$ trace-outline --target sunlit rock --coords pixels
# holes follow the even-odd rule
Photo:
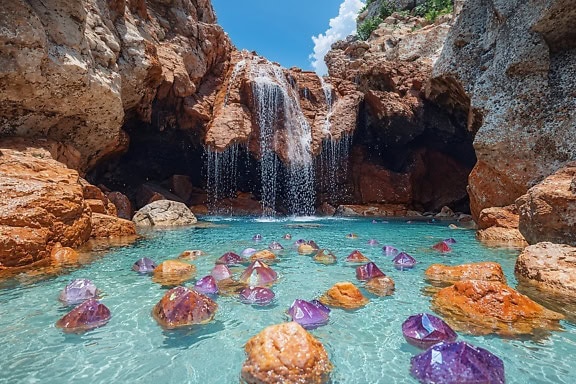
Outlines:
[[[310,245],[306,243],[305,243],[298,245],[298,253],[301,254],[306,255],[311,254],[316,252],[316,249]]]
[[[69,247],[63,247],[60,243],[56,243],[53,247],[51,251],[50,257],[54,265],[70,265],[77,264],[79,260],[79,254],[73,249]]]
[[[267,262],[271,262],[277,259],[276,255],[272,252],[268,250],[261,250],[251,255],[249,259],[250,261],[263,260]]]
[[[519,335],[533,335],[536,330],[560,330],[559,320],[564,319],[563,315],[549,310],[501,282],[492,281],[466,280],[457,282],[450,286],[442,289],[436,293],[432,300],[432,309],[442,315],[446,322],[455,330],[479,335],[493,333],[506,336]]]
[[[196,266],[177,260],[166,260],[156,267],[153,272],[153,281],[165,285],[178,285],[195,277],[196,273]]]
[[[177,257],[180,259],[188,260],[192,261],[197,259],[199,257],[205,255],[205,253],[201,250],[187,250],[183,252]]]
[[[271,250],[282,250],[285,248],[279,243],[280,242],[274,241],[270,243],[268,247]]]
[[[153,316],[159,324],[168,329],[198,324],[203,324],[211,321],[214,317],[218,306],[213,300],[206,296],[195,291],[182,286],[178,286],[173,288],[166,292],[162,298],[155,306],[152,312]]]
[[[305,330],[302,326],[295,322],[290,322],[267,327],[257,335],[248,340],[245,346],[247,358],[242,367],[241,376],[242,380],[249,384],[279,383],[294,384],[300,383],[323,384],[330,382],[330,373],[333,367],[322,344]]]
[[[307,244],[313,248],[315,250],[319,250],[320,248],[317,243],[313,240],[310,240],[305,243]]]
[[[59,299],[62,302],[68,305],[77,304],[89,299],[97,298],[98,292],[95,284],[91,280],[87,279],[74,279],[68,284],[60,294]]]
[[[501,265],[494,262],[478,262],[452,266],[440,264],[433,264],[425,270],[425,276],[433,283],[450,283],[463,280],[473,280],[496,281],[507,283]]]
[[[433,345],[443,341],[448,342],[454,342],[457,338],[457,334],[441,319],[431,314],[421,313],[421,314],[411,315],[402,325],[402,332],[407,342],[419,348],[425,349]]]
[[[207,275],[196,282],[193,289],[200,293],[208,295],[213,295],[218,293],[217,281],[213,276]]]
[[[147,257],[143,257],[135,262],[132,267],[133,270],[139,273],[152,273],[157,266],[157,265],[154,261]]]
[[[421,354],[411,358],[411,374],[422,383],[469,384],[483,383],[490,384],[505,384],[504,365],[502,360],[485,349],[474,346],[463,341],[459,342],[443,342],[433,346]]]
[[[442,253],[444,253],[451,252],[452,250],[449,245],[445,242],[443,241],[441,241],[432,246],[432,248]]]
[[[264,287],[246,287],[240,291],[240,299],[244,302],[249,304],[266,305],[270,304],[273,300],[275,296],[274,292],[268,288]]]
[[[369,259],[362,254],[359,250],[355,250],[350,253],[346,259],[346,262],[357,263],[365,263],[370,262],[370,259]]]
[[[247,287],[247,284],[242,282],[237,281],[231,278],[227,278],[222,280],[217,281],[219,292],[219,296],[237,296],[241,291]]]
[[[365,281],[369,280],[376,277],[382,277],[386,275],[379,269],[375,263],[370,262],[364,265],[356,267],[356,276],[358,280]]]
[[[95,299],[88,299],[73,309],[71,311],[56,322],[56,326],[63,329],[66,332],[81,332],[93,329],[105,325],[110,320],[111,316],[110,310],[106,306]]]
[[[277,273],[271,268],[262,261],[257,260],[251,263],[241,275],[239,281],[246,284],[250,286],[262,286],[269,285],[273,283],[277,280]]]
[[[375,295],[380,296],[388,296],[393,294],[395,289],[395,285],[394,281],[391,277],[387,276],[376,277],[372,278],[366,282],[365,286],[366,290]]]
[[[393,260],[394,266],[398,269],[409,269],[414,267],[414,266],[417,262],[415,258],[404,252],[402,252],[393,258]]]
[[[218,281],[230,278],[232,274],[230,270],[226,265],[222,264],[218,264],[216,265],[215,265],[211,272],[211,276],[212,276]]]
[[[363,296],[359,289],[353,284],[349,282],[339,282],[332,287],[320,298],[320,302],[327,306],[340,307],[349,309],[353,309],[361,307],[367,304],[370,300]]]
[[[306,329],[313,329],[326,324],[328,322],[329,318],[330,309],[325,306],[317,300],[314,300],[310,302],[300,299],[296,299],[289,308],[287,313],[291,318],[291,320],[296,322],[301,325]]]
[[[382,252],[385,256],[394,257],[399,253],[399,250],[396,248],[390,245],[386,245],[382,247]]]
[[[322,249],[324,250],[319,250],[314,257],[314,261],[324,264],[333,264],[337,262],[337,259],[335,255],[329,250]]]
[[[245,262],[246,262],[246,260],[237,254],[233,252],[228,252],[224,254],[221,257],[216,260],[216,264],[235,265],[241,264]]]

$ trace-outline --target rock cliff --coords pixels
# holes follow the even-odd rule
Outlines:
[[[435,65],[428,96],[446,107],[455,109],[468,116],[468,131],[475,133],[474,146],[478,161],[469,178],[469,189],[472,213],[477,218],[482,209],[494,206],[502,207],[511,204],[531,187],[571,160],[576,159],[576,99],[573,89],[573,80],[576,73],[576,38],[572,26],[575,14],[574,3],[567,0],[531,1],[495,1],[469,0],[464,3],[461,12],[448,36],[441,55]]]

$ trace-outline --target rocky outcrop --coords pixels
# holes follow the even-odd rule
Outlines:
[[[570,244],[576,246],[576,193],[572,188],[576,175],[576,162],[572,162],[548,177],[535,186],[529,189],[527,193],[515,201],[520,213],[519,230],[530,244],[547,241],[552,242]]]
[[[272,383],[312,383],[321,384],[330,382],[329,375],[333,367],[322,344],[296,322],[290,322],[267,327],[258,334],[249,339],[245,346],[247,358],[242,367],[241,376],[244,382],[251,384]]]
[[[5,26],[0,33],[0,135],[45,137],[71,145],[80,155],[76,169],[85,170],[103,158],[126,148],[129,141],[121,128],[126,118],[150,123],[153,114],[161,114],[165,125],[178,122],[183,128],[195,126],[208,111],[215,81],[226,68],[231,45],[223,30],[215,24],[215,17],[210,2],[185,0],[174,3],[158,0],[139,1],[113,0],[107,2],[84,0],[71,3],[61,1],[48,3],[18,0],[9,2],[0,12],[0,24]],[[171,114],[161,109],[168,103],[171,107]],[[151,104],[155,98],[157,111]]]
[[[559,321],[565,316],[547,309],[511,288],[500,282],[492,281],[466,280],[458,282],[451,286],[442,289],[436,293],[432,301],[432,306],[434,310],[441,314],[447,323],[457,330],[479,335],[493,333],[510,336],[515,335],[534,335],[535,331],[544,330],[556,330],[560,328]]]
[[[576,298],[576,248],[562,244],[555,244],[547,242],[543,242],[525,248],[517,259],[515,269],[516,276],[519,282],[528,284],[536,287],[545,292]]]
[[[196,223],[197,219],[187,206],[182,203],[169,200],[157,200],[145,206],[136,212],[132,220],[138,226],[174,227],[175,226],[191,225]]]
[[[106,238],[129,237],[136,237],[136,231],[135,224],[131,221],[117,217],[98,213],[92,213],[91,218],[92,229],[91,233],[91,237],[96,238]]]
[[[522,247],[528,244],[518,229],[519,221],[519,216],[517,208],[514,204],[506,207],[494,207],[483,209],[478,218],[478,229],[476,236],[479,240],[489,245],[502,246],[515,246]]]
[[[434,283],[453,283],[457,281],[468,280],[496,281],[498,282],[507,283],[501,265],[494,262],[479,262],[452,266],[440,264],[433,264],[425,270],[425,276]]]
[[[458,109],[468,117],[468,130],[475,133],[474,146],[478,161],[469,179],[469,187],[472,214],[476,219],[484,208],[510,205],[531,187],[571,160],[576,159],[576,111],[573,90],[576,58],[574,32],[572,26],[574,12],[573,3],[567,0],[539,1],[486,2],[479,0],[469,0],[464,3],[462,10],[447,38],[443,51],[434,68],[429,97],[448,107]]]

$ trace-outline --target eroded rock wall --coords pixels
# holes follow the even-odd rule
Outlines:
[[[469,179],[469,187],[472,214],[477,217],[482,209],[494,206],[502,207],[511,204],[531,187],[571,160],[576,159],[576,98],[573,91],[576,72],[576,33],[572,27],[576,12],[573,2],[568,0],[526,1],[522,0],[506,1],[467,0],[464,4],[461,12],[448,36],[442,53],[435,65],[429,96],[468,113],[468,130],[476,132],[474,146],[478,161]]]

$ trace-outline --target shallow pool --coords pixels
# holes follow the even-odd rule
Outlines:
[[[380,298],[363,291],[372,300],[367,306],[355,311],[333,309],[329,324],[310,332],[323,342],[335,367],[332,376],[333,383],[416,383],[409,375],[410,357],[420,351],[404,342],[400,325],[411,314],[429,311],[429,297],[421,294],[426,285],[422,272],[432,263],[458,264],[479,261],[501,262],[511,286],[516,285],[512,270],[518,251],[486,248],[475,240],[473,231],[450,230],[446,224],[408,223],[400,221],[381,222],[359,219],[302,219],[268,220],[212,217],[216,228],[154,231],[131,246],[115,249],[82,268],[63,275],[40,279],[23,275],[0,285],[0,383],[65,383],[70,382],[111,383],[237,383],[245,356],[243,346],[247,340],[268,325],[286,321],[285,311],[296,297],[309,300],[318,296],[339,280],[356,282],[354,268],[342,261],[352,250],[359,249],[395,280],[396,290],[393,296]],[[273,305],[264,307],[246,305],[231,297],[218,297],[219,308],[214,322],[185,331],[164,331],[151,316],[150,311],[167,289],[132,271],[131,266],[138,258],[148,256],[159,262],[176,258],[185,249],[201,249],[208,253],[194,262],[198,269],[198,278],[208,274],[217,258],[227,251],[241,252],[246,247],[265,248],[274,239],[286,246],[274,268],[280,275],[280,281],[272,287],[277,296]],[[565,330],[540,340],[518,340],[487,336],[460,336],[465,340],[487,349],[503,359],[508,383],[576,383],[576,373],[573,368],[576,351],[576,327],[571,322],[561,322]],[[53,324],[68,311],[57,299],[60,291],[73,278],[91,278],[104,294],[102,301],[113,313],[108,325],[80,335],[64,333]],[[313,239],[323,248],[332,249],[339,260],[337,264],[328,266],[315,263],[311,257],[299,255],[291,245],[298,238]],[[414,256],[420,262],[413,270],[398,271],[393,268],[390,259],[380,253],[383,244],[394,245]],[[458,240],[450,254],[442,255],[430,249],[431,245],[448,236]],[[256,243],[251,240],[255,233],[262,233],[263,241]],[[377,238],[381,246],[368,246],[367,240]],[[293,241],[280,239],[285,232],[293,235]],[[358,239],[346,239],[345,234],[358,233]]]

